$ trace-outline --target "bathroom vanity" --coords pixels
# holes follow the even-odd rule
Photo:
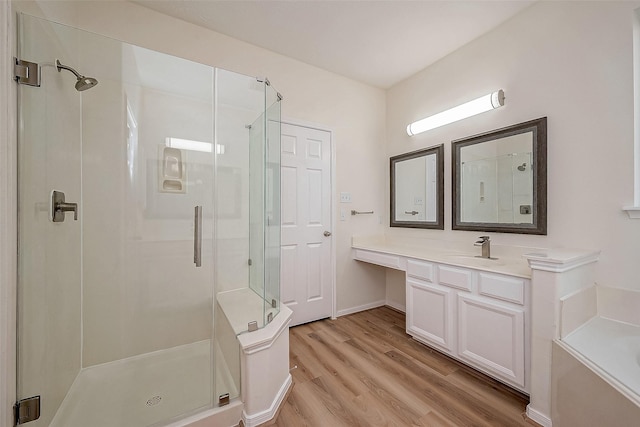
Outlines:
[[[521,257],[490,259],[477,258],[472,254],[449,248],[421,246],[375,239],[354,239],[352,245],[353,259],[406,272],[406,332],[416,340],[450,356],[523,392],[529,393],[530,313],[531,271],[525,259]]]

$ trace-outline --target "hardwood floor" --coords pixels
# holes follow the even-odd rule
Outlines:
[[[294,384],[277,417],[266,425],[279,427],[306,426],[329,427],[350,426],[538,426],[524,416],[527,397],[411,339],[405,332],[405,315],[387,307],[381,307],[332,320],[328,319],[290,328],[290,365],[298,367],[291,371]]]

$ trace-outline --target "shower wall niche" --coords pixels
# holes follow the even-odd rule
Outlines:
[[[19,57],[40,64],[41,87],[19,86],[19,173],[18,398],[41,395],[42,415],[33,426],[158,426],[219,405],[219,396],[229,393],[231,400],[240,395],[240,352],[236,335],[248,331],[248,321],[241,328],[235,318],[247,317],[261,329],[279,313],[279,145],[280,97],[266,80],[214,68],[25,15],[19,15]],[[78,219],[67,213],[64,222],[54,223],[49,219],[52,190],[65,192],[67,202],[78,203]],[[78,93],[72,74],[55,69],[56,59],[85,75],[97,78],[98,85]],[[218,301],[241,297],[236,305]],[[198,252],[202,261],[200,266],[193,262]]]

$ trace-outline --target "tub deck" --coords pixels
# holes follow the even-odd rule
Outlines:
[[[600,375],[608,382],[640,407],[640,326],[630,324],[601,317],[594,317],[561,341],[591,363],[585,363]]]

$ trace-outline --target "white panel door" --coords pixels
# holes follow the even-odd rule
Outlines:
[[[281,299],[293,312],[292,326],[332,316],[332,289],[331,246],[331,136],[330,132],[294,125],[282,124],[281,186],[282,192]]]

